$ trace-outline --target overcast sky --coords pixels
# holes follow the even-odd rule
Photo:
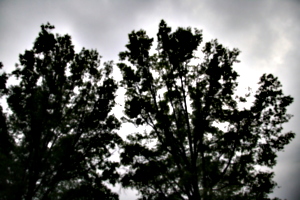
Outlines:
[[[104,61],[113,60],[117,61],[119,52],[124,50],[128,40],[128,34],[133,30],[145,29],[150,37],[156,37],[159,22],[163,18],[174,30],[179,26],[203,29],[204,42],[217,38],[220,43],[230,48],[238,48],[242,52],[239,57],[241,63],[235,64],[234,69],[238,71],[242,87],[250,86],[254,88],[260,77],[263,73],[272,73],[280,79],[285,93],[294,97],[294,102],[288,111],[295,116],[285,127],[284,131],[294,131],[298,136],[286,147],[284,152],[280,152],[277,165],[274,169],[276,174],[275,179],[281,187],[275,190],[273,195],[283,199],[294,200],[300,199],[300,137],[297,133],[300,128],[300,118],[299,113],[300,94],[299,90],[300,84],[299,72],[300,46],[300,1],[296,0],[200,0],[100,0],[42,0],[11,1],[0,0],[0,60],[4,65],[5,71],[10,71],[14,68],[14,64],[18,62],[18,55],[27,49],[31,49],[34,41],[40,30],[40,25],[49,22],[56,27],[55,32],[62,34],[68,33],[71,37],[77,51],[84,47],[88,49],[97,49]],[[120,199],[135,199],[131,191],[125,193],[122,189]],[[116,72],[115,76],[120,77]]]

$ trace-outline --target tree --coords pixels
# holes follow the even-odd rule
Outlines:
[[[18,84],[6,88],[5,83],[8,77],[5,73],[1,76],[0,84],[2,93],[7,95],[7,101],[11,112],[0,116],[1,124],[0,131],[1,141],[1,169],[5,169],[5,173],[1,173],[1,186],[0,199],[112,199],[118,199],[118,195],[112,192],[104,185],[104,181],[108,181],[114,184],[118,178],[118,174],[115,169],[119,164],[108,160],[115,148],[122,140],[114,131],[120,127],[120,122],[111,114],[111,110],[115,103],[115,93],[118,86],[111,76],[113,62],[107,62],[100,68],[100,56],[96,50],[88,50],[83,48],[79,53],[75,52],[69,35],[52,34],[53,25],[48,24],[41,26],[41,31],[34,43],[32,50],[26,50],[24,54],[20,55],[20,64],[10,75],[15,77],[19,80]]]
[[[264,74],[259,80],[259,88],[254,95],[255,99],[250,108],[241,108],[240,104],[247,101],[248,94],[244,97],[235,95],[238,74],[232,67],[240,53],[238,49],[230,50],[224,47],[215,40],[205,43],[202,47],[202,58],[197,58],[194,53],[200,46],[202,42],[202,32],[198,30],[193,31],[189,28],[178,28],[174,33],[162,19],[159,27],[156,53],[149,55],[153,40],[142,30],[130,33],[126,51],[119,53],[121,61],[118,65],[123,75],[122,85],[126,90],[125,114],[124,121],[132,123],[137,126],[145,126],[150,127],[151,131],[130,134],[121,154],[121,161],[123,165],[128,166],[127,172],[123,175],[121,180],[123,186],[136,188],[141,194],[143,199],[187,199],[191,200],[208,199],[265,199],[276,185],[273,180],[274,172],[260,168],[263,167],[272,168],[276,163],[276,152],[283,149],[294,137],[294,132],[282,133],[282,124],[288,122],[291,117],[286,111],[286,107],[292,103],[293,97],[283,95],[280,83],[277,78],[270,74]]]
[[[9,168],[12,164],[12,160],[11,153],[14,147],[14,145],[13,138],[8,133],[8,129],[6,121],[7,120],[5,114],[3,113],[3,109],[1,105],[0,106],[0,162],[0,193],[1,197],[8,194],[6,192],[8,188],[7,185],[7,175],[9,172]],[[8,91],[5,85],[8,78],[7,74],[6,73],[2,73],[0,77],[0,98],[5,95]],[[3,66],[1,62],[0,61],[0,70]]]

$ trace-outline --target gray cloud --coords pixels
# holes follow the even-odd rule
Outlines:
[[[216,38],[223,44],[229,48],[238,47],[242,52],[240,56],[241,63],[234,66],[239,73],[241,82],[245,85],[252,85],[258,82],[258,77],[264,73],[273,73],[278,76],[283,85],[284,92],[295,97],[295,101],[288,111],[295,116],[285,127],[285,131],[299,131],[300,94],[299,90],[300,80],[297,76],[299,71],[300,43],[299,37],[300,31],[299,21],[300,17],[300,2],[295,0],[291,1],[268,0],[254,1],[222,0],[206,1],[190,0],[182,1],[176,0],[156,1],[136,1],[132,0],[120,1],[101,0],[82,1],[76,0],[54,1],[15,1],[1,0],[0,5],[0,59],[4,64],[6,70],[10,70],[18,60],[18,55],[26,49],[30,49],[34,40],[37,36],[42,23],[50,22],[56,26],[55,32],[63,34],[67,33],[71,35],[78,51],[83,47],[97,49],[104,60],[118,59],[118,53],[124,49],[128,39],[127,35],[133,30],[145,29],[151,37],[155,38],[160,19],[165,19],[167,23],[175,29],[179,26],[184,27],[195,27],[203,30],[205,41]],[[299,199],[299,167],[300,139],[298,135],[295,140],[286,148],[285,152],[279,152],[278,163],[275,169],[275,180],[281,185],[281,189],[276,189],[274,195],[291,200]]]

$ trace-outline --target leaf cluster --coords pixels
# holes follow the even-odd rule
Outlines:
[[[20,54],[20,65],[8,76],[15,76],[20,82],[7,88],[1,88],[7,96],[7,102],[12,113],[6,116],[2,113],[1,124],[1,137],[9,137],[0,141],[8,141],[2,145],[1,155],[5,156],[6,163],[1,166],[6,172],[1,179],[1,199],[47,199],[51,197],[55,199],[98,199],[98,195],[106,197],[102,199],[118,199],[117,195],[112,193],[102,182],[108,180],[114,184],[119,176],[116,170],[119,164],[108,160],[116,146],[123,140],[114,131],[120,127],[120,123],[110,111],[115,104],[115,93],[117,89],[117,85],[111,75],[113,62],[104,63],[104,67],[100,65],[100,56],[96,50],[83,49],[76,54],[69,35],[61,36],[50,31],[55,27],[49,24],[41,25],[41,31],[33,46],[32,50],[26,50],[24,54]],[[1,83],[5,81],[7,77],[4,73],[1,77]],[[17,187],[19,192],[15,193]]]
[[[146,124],[151,128],[151,132],[140,135],[132,134],[124,145],[124,151],[121,155],[121,164],[130,166],[128,173],[124,174],[122,180],[123,186],[137,188],[145,199],[261,199],[266,197],[277,184],[272,180],[275,173],[261,170],[262,166],[273,167],[276,163],[276,153],[280,150],[294,138],[294,133],[290,132],[281,135],[282,124],[288,122],[291,117],[286,111],[286,107],[292,103],[293,98],[289,96],[284,96],[278,79],[270,74],[264,74],[259,83],[260,87],[256,93],[253,105],[248,109],[240,109],[238,103],[248,101],[243,97],[235,97],[235,90],[238,85],[237,80],[238,74],[232,67],[237,61],[240,50],[224,48],[216,39],[202,45],[202,61],[196,65],[191,63],[199,62],[194,53],[200,48],[202,41],[202,32],[196,29],[193,31],[189,28],[179,28],[173,32],[162,19],[157,36],[157,53],[150,55],[149,51],[153,41],[143,30],[129,34],[129,42],[126,46],[127,50],[119,54],[121,61],[118,65],[123,75],[122,85],[126,90],[125,112],[127,120],[138,126]],[[156,141],[152,149],[147,145],[147,141]]]
[[[210,199],[214,200],[227,199],[266,199],[277,184],[273,181],[274,174],[271,170],[276,163],[276,153],[284,148],[296,135],[292,132],[282,133],[284,123],[288,122],[292,116],[287,113],[287,108],[293,101],[293,97],[284,95],[278,78],[270,74],[263,74],[258,83],[260,88],[253,94],[254,100],[249,108],[241,108],[240,104],[248,101],[249,93],[244,97],[235,95],[238,75],[233,66],[238,60],[239,50],[226,48],[215,39],[203,44],[202,30],[180,27],[174,31],[162,20],[158,28],[156,53],[150,53],[154,39],[149,37],[145,30],[133,31],[129,34],[127,49],[119,54],[120,62],[116,64],[122,73],[123,78],[119,85],[126,89],[123,123],[131,123],[138,127],[148,127],[147,131],[129,134],[124,142],[116,132],[122,124],[112,113],[118,86],[112,75],[114,63],[111,61],[100,64],[101,57],[96,50],[83,49],[76,54],[69,35],[52,34],[54,26],[49,23],[41,26],[41,30],[31,50],[27,50],[19,56],[20,63],[11,74],[0,74],[0,96],[7,100],[10,112],[6,113],[0,108],[0,199],[118,199],[118,195],[114,193],[106,186],[107,182],[137,189],[141,195],[141,199],[168,199],[179,200]],[[110,159],[117,148],[121,148],[119,163]],[[17,78],[18,84],[7,86],[6,81],[12,77]],[[121,167],[127,170],[121,174],[117,170]],[[201,58],[196,57],[195,52],[201,52]]]

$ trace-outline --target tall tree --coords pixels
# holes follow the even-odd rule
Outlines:
[[[34,43],[32,50],[26,50],[24,54],[20,55],[20,65],[10,74],[19,80],[18,84],[11,86],[7,90],[5,86],[6,74],[1,75],[1,91],[7,92],[7,100],[11,113],[0,116],[1,124],[1,138],[6,137],[7,148],[1,143],[1,165],[4,158],[10,161],[9,165],[0,166],[6,170],[6,174],[2,176],[0,184],[6,189],[0,191],[1,199],[118,199],[118,195],[112,192],[104,185],[104,181],[109,181],[114,184],[118,177],[115,169],[119,164],[108,160],[115,148],[122,140],[114,131],[120,127],[120,122],[111,114],[111,110],[115,103],[115,94],[117,87],[116,83],[111,76],[112,70],[112,62],[104,63],[104,66],[100,67],[100,57],[96,50],[88,50],[83,48],[79,53],[75,52],[69,35],[52,34],[53,25],[47,24],[41,26],[41,31]]]
[[[259,81],[259,88],[254,95],[255,99],[250,108],[241,108],[238,104],[247,101],[247,97],[236,97],[235,92],[238,74],[231,66],[238,61],[239,50],[225,48],[215,40],[205,43],[202,47],[202,58],[197,58],[194,53],[200,47],[202,40],[202,32],[198,30],[193,31],[189,28],[178,28],[174,33],[162,19],[159,27],[156,53],[149,55],[153,40],[142,30],[130,33],[126,51],[119,53],[121,61],[118,65],[123,75],[122,85],[126,90],[125,115],[124,120],[137,126],[144,125],[150,127],[152,131],[129,134],[127,141],[124,145],[121,160],[122,164],[128,166],[128,170],[122,177],[123,186],[136,188],[141,194],[143,199],[188,199],[192,200],[207,199],[265,199],[276,185],[273,180],[274,172],[265,170],[261,167],[272,168],[276,163],[276,152],[283,149],[294,137],[294,132],[282,133],[282,124],[288,122],[291,117],[286,111],[286,107],[292,103],[293,97],[283,95],[280,83],[277,78],[270,74],[264,74]]]

